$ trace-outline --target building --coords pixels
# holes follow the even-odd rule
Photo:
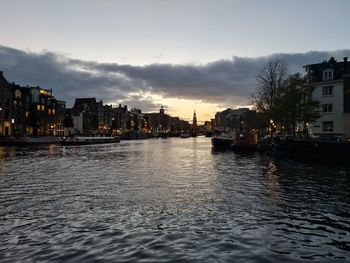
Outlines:
[[[0,71],[0,136],[11,136],[12,134],[12,125],[13,105],[12,103],[13,99],[13,94],[12,90],[11,85],[4,77],[2,71]]]
[[[313,123],[308,124],[309,132],[310,133],[317,136],[324,135],[338,136],[346,139],[350,138],[350,70],[348,58],[344,57],[342,62],[337,62],[333,57],[328,61],[324,61],[320,63],[308,65],[304,66],[308,82],[314,89],[312,98],[320,102],[320,117]]]
[[[7,81],[0,71],[0,136],[26,136],[39,135],[44,136],[48,135],[55,136],[61,136],[63,128],[62,130],[63,119],[58,118],[57,112],[58,103],[53,95],[52,90],[29,86],[23,87]],[[65,115],[61,112],[65,110],[65,102],[61,101],[59,107],[64,105],[64,109],[60,108],[61,116]]]
[[[249,108],[245,108],[231,109],[229,108],[221,112],[217,112],[215,115],[215,130],[218,131],[222,132],[237,131],[241,129],[244,123],[245,116],[249,113]]]
[[[74,124],[74,134],[80,134],[89,135],[98,133],[99,126],[101,122],[103,122],[103,111],[101,115],[101,105],[102,101],[98,102],[97,103],[96,98],[76,98],[74,105],[72,109],[72,116]],[[101,120],[102,117],[102,121]]]
[[[192,133],[194,133],[194,134],[198,132],[198,128],[197,121],[196,113],[195,110],[193,114],[192,127]]]
[[[118,104],[120,105],[116,108],[113,108],[113,113],[114,117],[112,117],[112,126],[113,134],[117,134],[120,135],[124,133],[125,131],[129,131],[131,128],[129,114],[128,109],[126,105],[125,104],[123,108],[121,104]]]
[[[147,119],[147,128],[150,132],[155,133],[170,133],[174,136],[179,135],[183,132],[190,133],[191,131],[191,126],[188,121],[181,120],[179,117],[173,117],[165,113],[165,111],[162,105],[158,113],[152,113],[144,114],[144,115]]]

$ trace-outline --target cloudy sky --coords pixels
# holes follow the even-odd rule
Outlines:
[[[8,80],[24,85],[36,85],[53,89],[56,97],[67,101],[69,107],[76,97],[95,97],[111,104],[121,103],[147,111],[155,111],[163,104],[172,115],[190,119],[195,108],[201,121],[212,117],[216,111],[228,107],[232,108],[249,105],[249,96],[255,91],[255,77],[261,67],[272,57],[278,58],[287,63],[290,72],[302,71],[302,65],[320,62],[333,56],[339,60],[350,55],[350,37],[348,33],[350,1],[346,0],[323,1],[319,0],[268,1],[252,0],[182,0],[134,1],[100,0],[68,1],[0,0],[1,13],[0,54],[0,69]]]

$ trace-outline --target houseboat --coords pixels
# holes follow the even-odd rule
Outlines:
[[[231,148],[231,147],[234,142],[234,133],[230,133],[223,133],[213,136],[211,141],[214,148],[224,149],[228,149]]]
[[[36,136],[30,137],[24,136],[22,137],[8,137],[0,138],[0,146],[28,146],[43,145],[56,144],[60,144],[62,140],[60,137],[46,136]]]
[[[219,148],[237,150],[253,150],[257,149],[257,134],[253,132],[246,131],[242,131],[240,132],[224,133],[219,135],[215,135],[212,139],[212,144],[214,148]]]
[[[82,137],[78,136],[80,137],[73,137],[63,138],[62,142],[61,140],[61,145],[66,146],[86,145],[97,144],[117,143],[121,141],[120,140],[118,137]]]
[[[187,133],[181,133],[180,136],[180,138],[190,138],[191,136],[191,134]]]
[[[234,139],[232,144],[231,147],[234,150],[256,150],[257,148],[258,139],[257,138],[257,134],[254,132],[236,132],[234,135]]]
[[[289,157],[293,159],[309,160],[318,161],[350,161],[350,143],[342,141],[338,138],[328,139],[321,138],[311,139],[304,139],[288,138],[281,140],[272,140],[272,152],[278,156],[285,157]]]

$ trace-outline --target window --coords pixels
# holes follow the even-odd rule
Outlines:
[[[333,104],[323,104],[322,107],[322,112],[325,113],[329,113],[333,112]]]
[[[328,69],[328,70],[323,71],[323,80],[332,80],[333,78],[333,71],[332,69]]]
[[[323,96],[332,96],[333,94],[333,86],[324,86],[323,89]]]
[[[20,90],[16,89],[18,90],[15,90],[15,98],[17,99],[21,99],[21,94]]]
[[[324,132],[333,132],[334,130],[334,122],[332,121],[326,121],[322,123],[323,131]]]

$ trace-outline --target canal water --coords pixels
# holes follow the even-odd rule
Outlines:
[[[304,163],[276,159],[260,153],[238,154],[230,151],[218,152],[212,150],[209,138],[198,137],[185,139],[176,138],[133,141],[123,141],[119,144],[80,146],[76,147],[49,146],[26,148],[0,148],[0,262],[318,262],[341,262],[350,261],[350,167],[327,164]]]

